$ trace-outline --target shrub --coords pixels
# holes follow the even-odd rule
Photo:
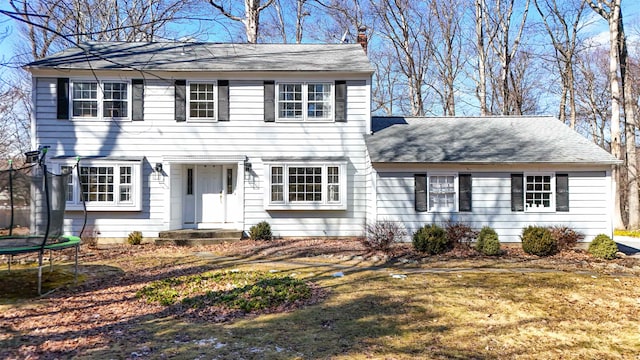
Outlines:
[[[100,235],[100,232],[97,227],[89,226],[88,226],[82,234],[81,241],[82,239],[82,244],[86,244],[88,247],[93,249],[97,248],[99,235]]]
[[[143,237],[142,233],[139,231],[134,231],[130,233],[129,232],[127,240],[128,244],[133,245],[137,245],[141,244]]]
[[[250,239],[255,240],[272,240],[272,234],[270,225],[267,221],[263,221],[255,225],[250,228]]]
[[[485,255],[491,256],[500,254],[500,244],[498,235],[493,228],[488,226],[484,226],[479,233],[477,241],[475,247],[477,251]]]
[[[445,227],[446,234],[448,241],[452,244],[457,245],[461,245],[467,248],[470,247],[471,242],[478,236],[478,232],[474,230],[469,226],[465,224],[448,221]]]
[[[550,231],[546,227],[536,226],[529,226],[524,228],[521,236],[522,246],[523,249],[526,253],[539,256],[547,256],[555,254],[557,251],[557,244]]]
[[[566,250],[574,248],[578,241],[584,239],[584,235],[581,233],[574,230],[567,226],[560,225],[558,226],[553,226],[549,228],[552,236],[556,241],[559,251]]]
[[[414,249],[420,252],[427,253],[431,255],[443,253],[451,249],[451,242],[448,241],[445,230],[437,225],[433,224],[429,224],[424,226],[416,231],[413,235],[413,243]]]
[[[406,234],[405,230],[397,223],[387,220],[382,220],[374,223],[365,225],[365,233],[362,242],[367,249],[374,250],[389,251],[391,244],[400,241]]]
[[[610,237],[604,234],[600,234],[595,237],[591,243],[588,248],[588,252],[593,256],[599,258],[610,260],[615,258],[618,250],[617,245]]]

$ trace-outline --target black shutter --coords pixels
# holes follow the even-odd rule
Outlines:
[[[568,178],[568,174],[556,174],[556,211],[561,212],[569,212],[569,193]]]
[[[472,181],[471,174],[459,174],[459,211],[469,212],[472,211]]]
[[[217,84],[218,86],[218,121],[229,121],[229,80],[218,80]]]
[[[335,122],[346,122],[347,120],[346,112],[347,90],[346,81],[339,80],[341,81],[335,81]]]
[[[186,121],[186,80],[175,80],[175,115],[176,121],[183,122],[181,121]]]
[[[524,204],[523,181],[523,174],[511,174],[511,211],[524,211]]]
[[[274,81],[264,81],[264,122],[275,122],[275,85]]]
[[[414,174],[415,188],[415,210],[419,212],[424,212],[428,210],[427,205],[427,174]]]
[[[144,120],[144,79],[132,79],[132,121],[140,121]]]
[[[69,119],[69,78],[57,78],[57,87],[56,91],[57,97],[57,119],[65,120]]]

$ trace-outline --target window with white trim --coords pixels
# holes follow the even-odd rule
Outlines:
[[[555,211],[554,199],[555,179],[552,173],[534,173],[530,174],[525,174],[524,185],[525,211]]]
[[[429,211],[456,211],[457,197],[457,192],[456,175],[429,175],[428,180],[428,191]]]
[[[188,108],[189,120],[196,121],[215,121],[217,117],[216,114],[217,108],[216,110],[217,89],[216,82],[189,82],[188,100],[187,98]]]
[[[121,81],[98,81],[75,80],[71,82],[70,90],[71,92],[71,111],[73,118],[80,119],[128,119],[130,112],[130,83]]]
[[[80,161],[80,178],[75,174],[68,183],[67,204],[66,209],[71,210],[77,210],[82,209],[82,199],[84,199],[88,210],[131,211],[137,211],[141,209],[141,196],[142,182],[141,173],[142,169],[140,161]],[[61,170],[70,169],[71,165],[60,165]]]
[[[279,121],[333,121],[333,83],[314,82],[312,83],[277,83],[277,117]]]
[[[265,208],[270,209],[325,209],[342,210],[346,209],[346,163],[312,163],[273,163],[267,165],[268,182]]]

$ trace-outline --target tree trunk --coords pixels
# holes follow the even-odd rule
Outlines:
[[[635,109],[636,102],[633,96],[631,73],[628,67],[628,55],[626,43],[626,36],[624,30],[622,13],[620,9],[618,32],[619,56],[622,84],[622,88],[624,108],[624,124],[626,145],[625,148],[626,153],[627,187],[628,222],[627,227],[634,230],[640,228],[640,203],[637,174],[636,136]]]
[[[612,112],[611,121],[611,153],[617,159],[622,160],[621,147],[620,116],[621,109],[620,104],[621,99],[620,94],[619,58],[618,41],[618,29],[620,10],[618,3],[616,8],[612,9],[612,13],[608,20],[609,24],[610,38],[610,52],[609,75],[612,99],[611,108]],[[620,196],[616,195],[614,206],[614,226],[617,228],[625,228],[622,219],[621,201]],[[617,185],[619,186],[621,166],[615,165],[612,172],[612,176]]]
[[[486,116],[488,112],[487,109],[487,99],[486,76],[486,54],[484,40],[484,4],[483,0],[476,0],[475,3],[476,18],[475,16],[476,34],[476,44],[478,60],[478,85],[477,94],[480,104],[480,116]]]

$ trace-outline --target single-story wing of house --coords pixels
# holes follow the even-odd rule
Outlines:
[[[495,228],[502,242],[518,242],[523,227],[530,225],[566,225],[584,234],[587,242],[600,233],[611,234],[614,185],[611,178],[611,167],[618,162],[613,156],[554,118],[534,116],[514,117],[372,117],[372,134],[366,136],[367,152],[372,165],[371,188],[372,197],[368,219],[397,221],[403,224],[409,233],[428,223],[444,224],[448,221],[460,222],[477,229],[487,225]]]

